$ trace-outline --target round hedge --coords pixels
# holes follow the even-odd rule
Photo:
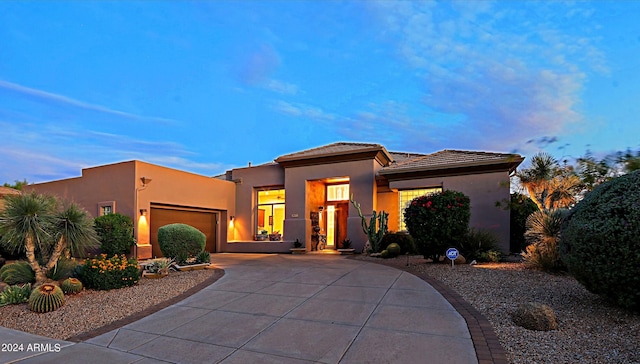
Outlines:
[[[174,258],[185,255],[191,257],[195,256],[204,250],[206,243],[206,235],[193,227],[185,224],[175,223],[160,227],[158,231],[158,242],[161,252],[165,257]]]
[[[572,209],[562,227],[561,244],[561,251],[563,259],[567,265],[571,274],[590,291],[609,299],[621,306],[640,311],[640,276],[638,269],[640,265],[640,170],[614,179],[597,187]]]

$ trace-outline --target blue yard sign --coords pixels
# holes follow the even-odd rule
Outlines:
[[[457,257],[458,257],[459,253],[457,249],[453,248],[449,248],[446,252],[446,256],[451,260],[452,267],[454,264],[454,262]]]

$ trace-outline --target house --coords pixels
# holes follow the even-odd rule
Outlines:
[[[426,154],[389,152],[383,145],[364,143],[335,143],[282,156],[269,163],[233,169],[221,176],[208,177],[138,161],[131,161],[83,169],[81,177],[30,185],[24,189],[55,194],[78,203],[94,216],[117,212],[130,216],[134,219],[137,243],[134,255],[142,259],[161,255],[157,242],[157,228],[169,223],[180,222],[196,227],[207,235],[207,250],[211,252],[288,252],[294,239],[303,242],[307,250],[315,248],[319,239],[326,249],[337,249],[342,240],[350,238],[355,249],[362,249],[366,240],[357,211],[349,201],[350,195],[359,203],[364,214],[382,210],[389,212],[389,230],[403,230],[403,207],[415,197],[445,189],[461,191],[471,198],[471,226],[491,230],[499,239],[499,249],[509,252],[509,211],[496,207],[496,202],[509,198],[509,177],[523,160],[520,155],[510,154],[449,150]]]

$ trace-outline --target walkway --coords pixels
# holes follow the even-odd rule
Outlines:
[[[46,345],[54,350],[59,344],[59,351],[50,353],[20,352],[0,352],[0,362],[37,363],[224,363],[456,363],[478,363],[466,321],[431,285],[408,273],[386,266],[336,256],[312,255],[218,254],[212,256],[213,264],[224,269],[226,274],[217,282],[179,303],[118,329],[80,343],[61,341],[36,336],[0,327],[1,344],[16,343]]]

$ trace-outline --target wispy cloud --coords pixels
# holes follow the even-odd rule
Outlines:
[[[414,69],[425,90],[423,101],[426,106],[438,112],[464,116],[464,125],[441,126],[433,131],[435,135],[448,136],[458,144],[463,141],[472,148],[511,149],[523,144],[529,139],[545,135],[560,135],[582,120],[578,108],[585,79],[584,68],[606,71],[604,58],[591,40],[572,36],[567,25],[569,17],[580,18],[581,24],[591,15],[588,9],[580,11],[562,4],[493,3],[488,1],[470,2],[384,2],[376,2],[373,9],[384,26],[381,36],[388,41],[394,42],[401,58]],[[561,20],[554,18],[558,14],[564,14]],[[408,132],[413,133],[416,129],[410,127]],[[546,6],[554,7],[552,12]]]
[[[143,116],[112,109],[104,106],[85,102],[71,98],[66,96],[28,87],[14,83],[0,80],[0,89],[34,99],[41,101],[69,106],[123,118],[130,120],[134,120],[152,122],[157,122],[165,124],[175,124],[179,122],[173,120],[164,118]]]

